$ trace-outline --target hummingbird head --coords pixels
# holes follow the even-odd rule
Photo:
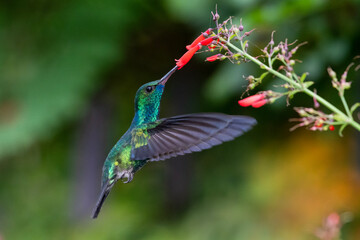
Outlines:
[[[141,86],[138,90],[136,94],[135,101],[135,115],[134,119],[133,124],[139,125],[145,123],[156,121],[158,118],[160,107],[160,101],[167,81],[170,77],[178,68],[176,65],[175,67],[159,80],[153,81],[145,84]]]

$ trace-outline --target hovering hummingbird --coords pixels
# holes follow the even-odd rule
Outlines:
[[[108,155],[103,166],[102,183],[102,188],[99,199],[93,214],[93,218],[97,217],[104,202],[114,184],[120,179],[125,183],[132,181],[135,172],[149,162],[163,160],[173,157],[193,152],[198,152],[210,148],[223,142],[230,141],[252,128],[256,123],[256,119],[246,116],[235,116],[218,113],[202,113],[182,115],[160,119],[158,117],[160,109],[160,102],[164,89],[166,83],[170,77],[178,68],[176,65],[172,70],[159,80],[147,83],[140,87],[137,92],[135,98],[135,115],[129,128],[111,150]]]

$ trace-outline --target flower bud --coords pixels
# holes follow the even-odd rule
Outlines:
[[[265,99],[258,101],[252,104],[251,106],[255,108],[258,108],[264,105],[269,101]]]
[[[346,82],[347,76],[347,71],[345,71],[342,75],[340,81],[343,82],[341,83]]]
[[[332,81],[332,87],[336,89],[339,87],[339,83],[335,81]]]
[[[329,75],[332,79],[333,79],[337,81],[336,76],[336,74],[329,66],[327,70]]]
[[[240,19],[240,24],[238,28],[240,32],[244,30],[244,26],[242,24],[242,19]]]
[[[264,93],[260,93],[262,94],[258,94],[251,96],[248,97],[238,101],[238,104],[243,107],[247,107],[251,105],[252,106],[256,108],[263,106],[268,101],[264,98],[266,97]],[[254,105],[255,103],[255,107]]]
[[[350,89],[351,85],[351,82],[343,82],[345,83],[341,83],[341,84],[344,90],[345,89]]]
[[[253,82],[255,79],[256,78],[252,75],[250,75],[245,79],[249,81],[249,82]]]
[[[212,62],[218,60],[219,58],[219,54],[217,54],[206,58],[206,61]]]
[[[305,117],[308,116],[307,112],[303,109],[301,107],[300,109],[296,109],[296,110],[301,117]]]
[[[213,21],[215,21],[219,20],[220,17],[218,13],[216,12],[217,13],[213,14]]]

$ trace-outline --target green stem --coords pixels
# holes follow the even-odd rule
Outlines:
[[[268,65],[271,69],[272,67],[271,56],[273,55],[269,55],[268,58]]]
[[[343,104],[345,109],[348,116],[348,117],[352,119],[352,114],[351,116],[350,110],[344,96],[344,94],[342,91],[340,94],[340,98]]]
[[[228,41],[226,44],[233,49],[239,53],[243,56],[260,66],[262,68],[283,80],[291,84],[305,93],[315,99],[330,110],[340,116],[343,121],[349,124],[359,131],[360,131],[360,124],[353,120],[351,116],[350,112],[348,112],[349,117],[332,104],[312,91],[307,88],[305,88],[298,83],[292,79],[282,74],[268,66],[263,63],[246,52],[240,49]],[[224,39],[220,39],[220,41],[224,41]],[[349,111],[346,109],[349,109],[345,107],[346,111]],[[346,102],[344,98],[345,104]]]

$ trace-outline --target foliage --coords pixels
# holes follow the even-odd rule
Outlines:
[[[98,79],[105,69],[123,54],[122,44],[125,39],[122,35],[134,24],[135,16],[135,7],[131,1],[92,1],[79,0],[75,1],[55,2],[38,1],[33,4],[27,1],[6,2],[0,13],[3,18],[0,36],[0,64],[1,68],[0,77],[0,157],[18,152],[34,143],[37,139],[51,136],[53,131],[66,120],[77,118],[82,111],[90,94],[97,87],[101,86]],[[26,13],[22,12],[27,8],[31,8],[32,12]]]

